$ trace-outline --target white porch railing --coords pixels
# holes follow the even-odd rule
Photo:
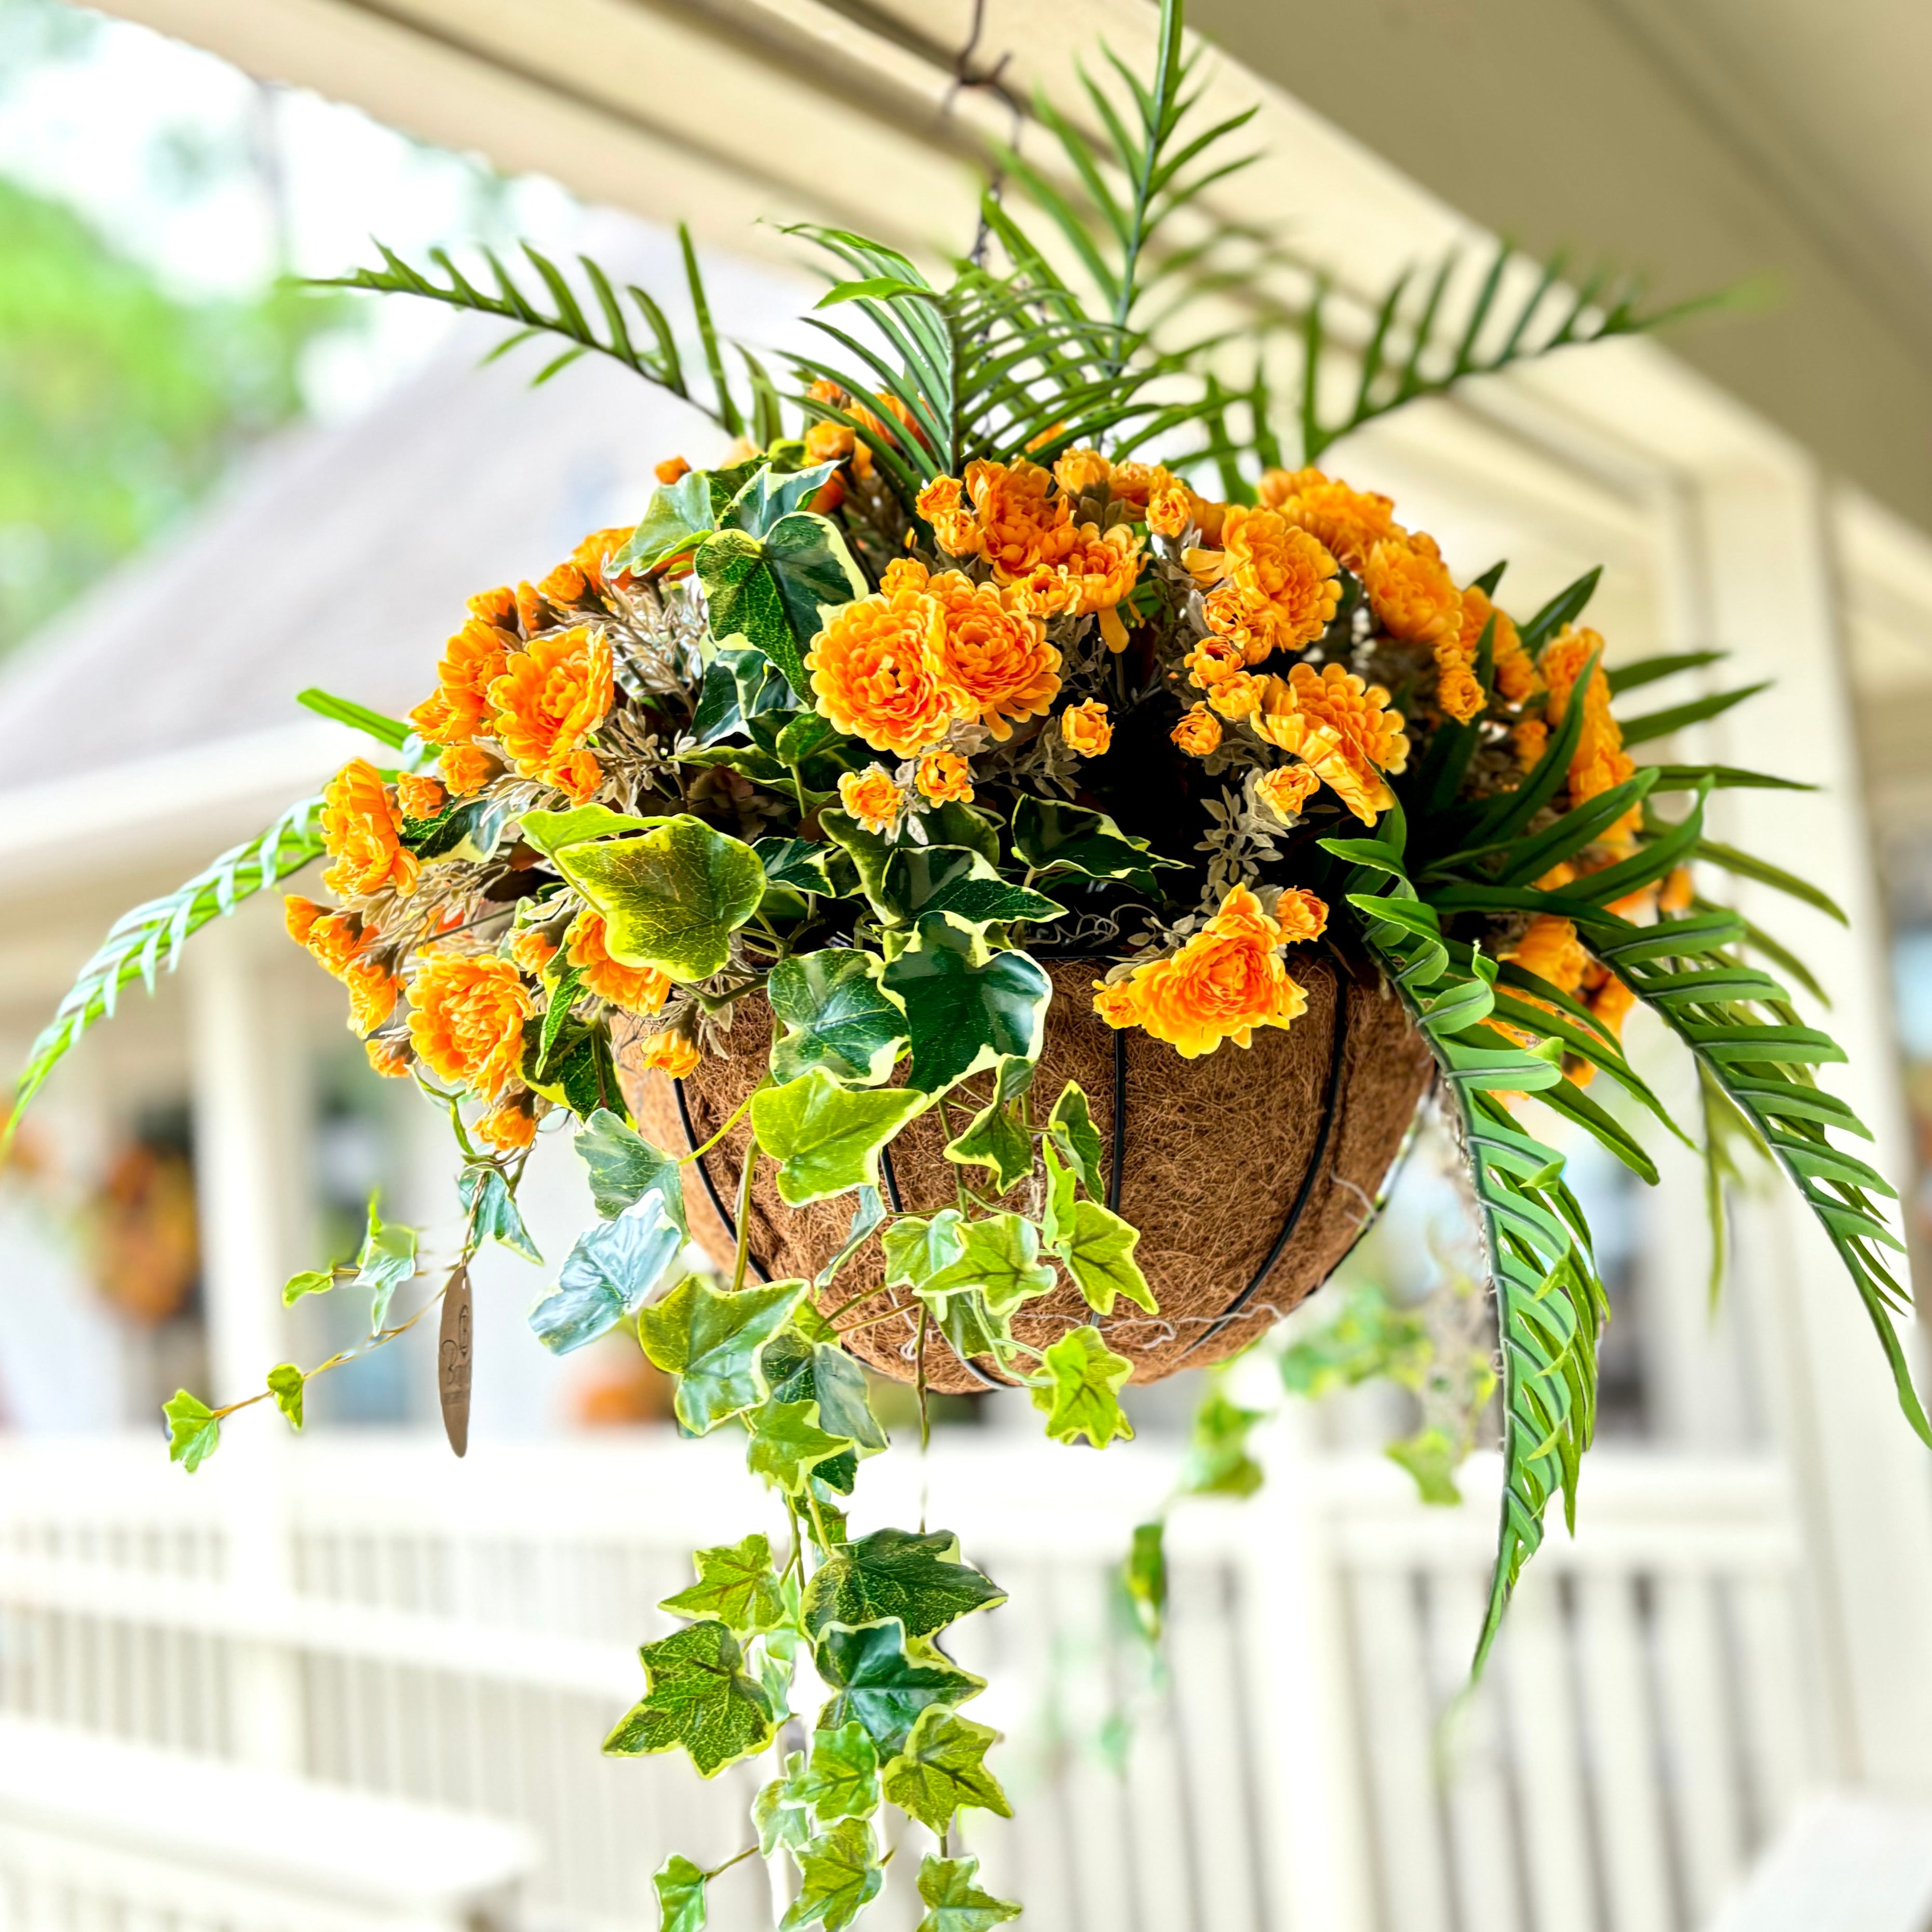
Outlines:
[[[1491,1506],[1424,1511],[1387,1464],[1278,1456],[1269,1488],[1249,1505],[1191,1504],[1174,1523],[1172,1676],[1154,1671],[1115,1604],[1112,1578],[1131,1526],[1168,1488],[1172,1464],[1144,1443],[1101,1456],[963,1434],[937,1442],[926,1473],[927,1521],[956,1531],[1012,1600],[957,1628],[957,1654],[993,1683],[974,1711],[1009,1735],[996,1760],[1019,1816],[968,1823],[988,1874],[1054,1932],[1695,1932],[1805,1789],[1830,1774],[1788,1503],[1771,1467],[1598,1455],[1587,1472],[1577,1544],[1556,1531],[1531,1571],[1485,1686],[1445,1733],[1438,1724],[1463,1683],[1490,1545]],[[770,1510],[726,1444],[635,1438],[477,1448],[463,1464],[422,1438],[320,1438],[286,1444],[252,1431],[189,1478],[152,1441],[14,1443],[0,1448],[0,1712],[529,1826],[544,1850],[528,1894],[533,1918],[562,1928],[654,1924],[647,1874],[672,1849],[716,1863],[746,1843],[743,1808],[765,1765],[701,1784],[682,1760],[607,1761],[597,1742],[642,1687],[634,1646],[668,1627],[654,1604],[688,1580],[685,1552],[767,1525]],[[920,1520],[917,1458],[896,1456],[862,1472],[857,1527]],[[724,1932],[770,1924],[768,1896],[754,1862],[719,1883],[712,1923]],[[886,1932],[913,1918],[911,1845],[890,1868]],[[1490,1493],[1494,1469],[1477,1468],[1469,1493]]]

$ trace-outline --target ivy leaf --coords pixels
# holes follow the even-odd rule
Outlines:
[[[688,1239],[688,1228],[679,1162],[648,1142],[617,1114],[605,1108],[593,1112],[574,1137],[573,1146],[586,1166],[593,1204],[598,1215],[608,1220],[619,1215],[653,1192],[662,1200],[668,1214]]]
[[[1061,1160],[1051,1135],[1041,1143],[1041,1153],[1046,1180],[1041,1228],[1048,1246],[1060,1253],[1072,1238],[1076,1222],[1075,1170]]]
[[[758,1360],[763,1347],[788,1319],[807,1285],[794,1279],[722,1293],[692,1276],[661,1301],[643,1309],[638,1324],[644,1352],[657,1366],[680,1378],[674,1402],[678,1418],[692,1432],[701,1435],[730,1416],[764,1401],[770,1393]]]
[[[1048,974],[1026,953],[1011,950],[988,955],[983,941],[937,917],[922,920],[910,943],[884,970],[880,984],[904,1009],[912,1051],[910,1084],[928,1093],[937,1093],[1009,1055],[1036,1061],[1043,1042],[1046,1017],[1053,990]]]
[[[467,1165],[458,1177],[458,1191],[478,1242],[492,1239],[530,1262],[541,1265],[544,1258],[530,1235],[502,1170],[490,1162]]]
[[[686,1238],[660,1194],[652,1191],[610,1220],[596,1225],[579,1237],[562,1267],[557,1283],[529,1310],[528,1323],[542,1344],[554,1354],[568,1353],[598,1338],[638,1310],[684,1244]]]
[[[776,1078],[788,1082],[819,1066],[839,1084],[872,1087],[886,1079],[907,1037],[904,1012],[878,988],[881,962],[860,950],[842,947],[786,958],[772,970],[765,990],[773,1015],[788,1030],[772,1046],[771,1065]]]
[[[704,1778],[765,1749],[776,1730],[773,1712],[765,1690],[743,1670],[743,1653],[735,1636],[720,1622],[695,1622],[659,1641],[642,1646],[639,1653],[647,1676],[647,1694],[618,1724],[604,1742],[603,1750],[611,1756],[638,1756],[683,1746]]]
[[[616,834],[651,829],[665,822],[662,816],[644,818],[617,812],[601,804],[590,803],[560,812],[534,810],[524,812],[519,822],[523,841],[548,857],[566,847]]]
[[[676,982],[705,980],[727,963],[729,936],[752,916],[764,892],[764,870],[752,848],[688,814],[678,814],[643,834],[571,846],[554,856],[555,866],[606,921],[606,950],[620,964],[658,970]]]
[[[622,1106],[607,1026],[584,1023],[567,1012],[552,1028],[551,1020],[559,1007],[554,1004],[548,1013],[526,1024],[523,1077],[532,1089],[567,1108],[581,1120],[598,1112]]]
[[[704,542],[694,562],[706,596],[711,636],[722,645],[748,646],[764,652],[802,698],[810,690],[803,662],[805,650],[823,626],[822,610],[867,595],[869,586],[836,526],[823,516],[802,509],[782,517],[760,536],[741,530],[723,530]]]
[[[964,1252],[964,1220],[957,1208],[946,1208],[929,1218],[908,1216],[896,1219],[881,1236],[887,1286],[902,1284],[917,1287],[960,1259]]]
[[[761,1363],[774,1402],[818,1403],[819,1424],[866,1455],[884,1450],[888,1445],[886,1436],[872,1413],[864,1372],[856,1361],[836,1344],[807,1338],[794,1327],[780,1334],[765,1351]],[[808,1302],[800,1304],[801,1316],[811,1308]]]
[[[992,1928],[1020,1916],[1019,1905],[992,1897],[974,1883],[979,1862],[976,1856],[950,1859],[929,1853],[922,1859],[917,1882],[920,1896],[928,1908],[914,1932],[992,1932]]]
[[[768,1539],[761,1533],[753,1533],[735,1545],[702,1549],[693,1553],[698,1582],[662,1601],[658,1607],[680,1618],[716,1620],[742,1638],[772,1629],[786,1621],[787,1606],[773,1564]]]
[[[760,652],[740,650],[719,650],[707,664],[690,729],[699,746],[711,746],[719,740],[746,729],[750,720],[768,710],[790,708],[794,698],[782,674]]]
[[[884,1768],[882,1786],[885,1797],[944,1838],[958,1810],[968,1806],[987,1809],[1004,1818],[1012,1814],[1000,1785],[984,1766],[985,1754],[1000,1735],[992,1728],[965,1718],[943,1706],[934,1705],[922,1712],[900,1754]]]
[[[756,536],[764,533],[782,518],[809,503],[838,466],[835,460],[797,471],[779,472],[766,464],[742,486],[720,518],[721,526],[743,530]]]
[[[331,1270],[310,1270],[301,1272],[290,1276],[283,1288],[282,1298],[284,1306],[292,1306],[304,1295],[329,1292],[335,1286],[336,1276]]]
[[[1107,1186],[1102,1165],[1105,1150],[1098,1132],[1093,1124],[1086,1093],[1076,1082],[1068,1080],[1048,1117],[1049,1131],[1078,1170],[1087,1194],[1096,1201],[1105,1201]]]
[[[778,1186],[785,1204],[796,1207],[859,1186],[880,1184],[879,1149],[928,1103],[928,1095],[914,1090],[854,1090],[841,1088],[821,1066],[783,1085],[758,1092],[752,1102],[752,1120],[759,1147],[778,1162]]]
[[[826,1432],[817,1426],[818,1408],[815,1400],[783,1402],[770,1400],[748,1419],[748,1468],[770,1484],[795,1497],[802,1495],[817,1466],[845,1452],[850,1446],[846,1438]]]
[[[1158,1519],[1135,1526],[1130,1552],[1122,1569],[1122,1582],[1130,1606],[1145,1637],[1150,1642],[1157,1642],[1162,1634],[1168,1599],[1168,1576],[1165,1549],[1165,1523]]]
[[[866,830],[850,815],[838,808],[828,807],[820,811],[818,821],[826,837],[850,859],[867,899],[882,921],[892,916],[885,896],[885,878],[895,844],[880,835]]]
[[[1154,854],[1146,841],[1125,835],[1111,818],[1099,812],[1029,794],[1021,796],[1012,817],[1012,843],[1016,854],[1037,873],[1063,871],[1091,879],[1123,880],[1146,874],[1150,866],[1174,864]]]
[[[170,1460],[181,1464],[191,1474],[219,1446],[220,1422],[208,1405],[182,1388],[164,1406],[163,1412],[168,1427]]]
[[[803,1793],[802,1754],[794,1751],[786,1757],[784,1774],[761,1786],[754,1799],[751,1814],[762,1856],[770,1858],[780,1847],[796,1853],[810,1841],[814,1832],[813,1819]]]
[[[868,1186],[857,1190],[858,1198],[844,1243],[814,1278],[814,1288],[820,1292],[830,1286],[847,1262],[864,1246],[885,1218],[884,1206],[878,1189]]]
[[[412,1278],[416,1271],[416,1232],[413,1228],[381,1221],[373,1195],[369,1203],[364,1241],[358,1258],[356,1274],[350,1286],[369,1288],[371,1298],[370,1332],[374,1335],[382,1329],[397,1287]]]
[[[1141,1232],[1119,1216],[1091,1200],[1082,1200],[1075,1207],[1072,1230],[1058,1251],[1090,1306],[1102,1317],[1111,1316],[1117,1295],[1123,1295],[1150,1314],[1156,1312],[1158,1304],[1134,1257]]]
[[[905,1638],[902,1624],[893,1618],[855,1629],[831,1625],[818,1640],[814,1652],[815,1668],[834,1693],[820,1711],[820,1727],[833,1729],[854,1721],[863,1726],[880,1748],[896,1751],[923,1709],[935,1703],[956,1705],[982,1690],[984,1682],[930,1647]]]
[[[757,841],[752,848],[759,857],[769,883],[821,895],[830,895],[833,890],[826,868],[826,846],[797,838],[766,837]]]
[[[801,1849],[796,1856],[800,1876],[800,1895],[787,1910],[780,1922],[780,1932],[799,1932],[799,1928],[821,1924],[827,1932],[841,1932],[878,1894],[884,1882],[883,1868],[877,1862],[870,1826],[862,1819],[844,1819]]]
[[[1182,1467],[1178,1486],[1183,1494],[1248,1496],[1259,1489],[1265,1480],[1264,1471],[1249,1451],[1249,1438],[1254,1426],[1267,1418],[1263,1412],[1239,1407],[1217,1388],[1202,1404],[1194,1418],[1190,1449]],[[1283,1382],[1289,1379],[1284,1366]]]
[[[1005,880],[982,854],[963,847],[902,846],[892,852],[886,866],[880,898],[892,923],[908,923],[928,915],[940,915],[967,927],[983,929],[989,923],[1018,921],[1048,922],[1064,916],[1066,907],[1037,892]]]
[[[960,1562],[958,1539],[946,1532],[914,1534],[889,1528],[872,1534],[833,1552],[808,1582],[802,1600],[806,1628],[816,1636],[833,1624],[856,1627],[892,1619],[914,1639],[929,1636],[968,1613],[1006,1601],[1006,1594],[978,1570]]]
[[[644,518],[627,544],[610,561],[610,568],[644,572],[686,548],[715,529],[716,518],[708,472],[695,470],[687,472],[674,484],[660,486],[653,491]]]
[[[266,1384],[274,1398],[278,1407],[298,1432],[304,1425],[304,1392],[305,1378],[300,1367],[292,1364],[283,1364],[269,1370]]]
[[[915,1289],[920,1299],[942,1298],[968,1289],[983,1292],[988,1308],[997,1316],[1007,1313],[1025,1300],[1050,1291],[1057,1280],[1052,1265],[1040,1259],[1037,1230],[1034,1224],[1015,1213],[1003,1213],[974,1220],[962,1226],[963,1250],[959,1259]]]
[[[945,800],[935,806],[916,798],[914,806],[931,846],[960,846],[976,853],[996,867],[1000,861],[999,829],[994,820],[982,812],[957,800]]]
[[[708,1918],[706,1892],[709,1874],[682,1856],[673,1854],[652,1876],[658,1902],[660,1914],[659,1932],[704,1932]]]
[[[960,1164],[982,1165],[993,1170],[1000,1194],[1008,1191],[1031,1172],[1034,1162],[1032,1137],[1009,1112],[1009,1101],[1030,1085],[1035,1069],[1032,1062],[1010,1057],[1000,1063],[994,1098],[944,1149],[946,1157]]]
[[[810,1768],[797,1787],[820,1822],[829,1825],[845,1817],[868,1818],[875,1811],[880,1801],[879,1762],[874,1741],[862,1724],[852,1723],[817,1731],[814,1737]]]
[[[947,1296],[934,1305],[935,1316],[940,1333],[963,1361],[987,1356],[1006,1365],[1015,1347],[1009,1312],[996,1312],[989,1308],[982,1292],[968,1290]]]
[[[1102,1448],[1114,1438],[1131,1439],[1135,1432],[1119,1406],[1118,1393],[1132,1376],[1132,1362],[1109,1350],[1094,1328],[1084,1324],[1073,1329],[1044,1352],[1042,1376],[1031,1388],[1034,1406],[1047,1415],[1046,1432],[1053,1439],[1072,1442],[1084,1434],[1094,1447]]]

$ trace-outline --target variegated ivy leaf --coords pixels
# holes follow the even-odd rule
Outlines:
[[[652,1876],[658,1900],[660,1913],[659,1932],[704,1932],[708,1918],[706,1888],[710,1874],[680,1854],[670,1856]]]
[[[938,1093],[1009,1056],[1037,1060],[1053,988],[1047,974],[1028,954],[1012,950],[991,952],[978,934],[952,925],[942,916],[922,918],[910,943],[884,970],[881,987],[904,1006],[911,1046],[910,1084],[928,1093]]]
[[[574,1148],[585,1165],[593,1203],[598,1215],[609,1220],[633,1206],[648,1192],[656,1192],[663,1200],[668,1214],[687,1239],[688,1229],[680,1162],[638,1134],[629,1124],[608,1109],[594,1112],[574,1137]]]
[[[543,1258],[528,1232],[502,1170],[493,1163],[485,1162],[465,1166],[458,1177],[458,1188],[461,1203],[471,1216],[473,1232],[478,1243],[492,1239],[531,1263],[542,1265]]]
[[[802,697],[811,688],[803,663],[805,650],[824,626],[824,612],[867,594],[869,586],[836,526],[823,515],[797,509],[782,517],[760,536],[740,529],[722,530],[703,542],[694,559],[695,570],[704,590],[711,636],[722,645],[747,646],[763,652]]]
[[[642,1646],[639,1653],[647,1676],[648,1693],[614,1728],[602,1747],[607,1755],[638,1756],[683,1747],[705,1778],[766,1748],[776,1730],[772,1708],[766,1692],[745,1670],[743,1654],[736,1639],[722,1622],[697,1622],[664,1640]]]
[[[785,1324],[807,1286],[802,1280],[788,1280],[722,1293],[692,1276],[661,1300],[642,1310],[638,1331],[645,1352],[655,1365],[679,1378],[674,1402],[679,1420],[692,1432],[703,1434],[734,1414],[763,1402],[770,1393],[759,1360],[764,1346]]]
[[[864,1456],[878,1453],[888,1447],[886,1433],[872,1413],[864,1372],[856,1360],[835,1343],[807,1336],[796,1323],[779,1334],[764,1350],[761,1364],[775,1402],[792,1403],[816,1402],[819,1426],[838,1436]],[[806,1316],[811,1304],[801,1304],[800,1317]]]
[[[645,571],[691,546],[714,530],[717,516],[710,472],[694,470],[653,490],[644,518],[626,544],[610,561],[610,568]]]
[[[941,1306],[946,1298],[967,1291],[980,1291],[988,1310],[996,1316],[1006,1314],[1028,1300],[1051,1291],[1057,1279],[1052,1264],[1040,1259],[1037,1230],[1034,1224],[1015,1213],[1002,1213],[976,1219],[962,1224],[962,1252],[958,1260],[914,1288],[916,1294],[933,1306]]]
[[[644,818],[616,812],[602,805],[591,803],[560,812],[532,811],[524,812],[519,823],[523,841],[548,856],[568,846],[616,834],[650,830],[665,822],[662,817]]]
[[[956,1208],[947,1208],[928,1218],[908,1216],[895,1220],[881,1237],[887,1284],[919,1286],[958,1260],[964,1252],[964,1218]]]
[[[417,1268],[417,1233],[413,1228],[382,1221],[373,1196],[368,1206],[366,1233],[351,1286],[367,1288],[370,1292],[370,1333],[376,1334],[383,1328],[396,1288],[414,1276]]]
[[[627,966],[652,968],[680,982],[704,980],[726,964],[730,935],[752,916],[764,893],[764,870],[752,848],[687,814],[668,818],[647,832],[568,846],[554,855],[554,864],[605,920],[605,944],[611,958]]]
[[[929,1102],[928,1095],[914,1090],[868,1090],[844,1089],[820,1066],[780,1087],[760,1091],[752,1101],[752,1120],[759,1147],[778,1162],[778,1186],[785,1204],[796,1207],[859,1186],[879,1185],[879,1149]]]
[[[869,1534],[833,1552],[807,1584],[802,1606],[806,1628],[817,1636],[834,1625],[858,1626],[893,1618],[911,1638],[928,1637],[965,1615],[1005,1602],[1006,1594],[978,1570],[961,1562],[958,1538],[944,1531],[916,1534],[890,1528]]]
[[[1157,1310],[1156,1298],[1134,1256],[1141,1233],[1118,1214],[1090,1200],[1081,1200],[1075,1205],[1072,1225],[1056,1244],[1057,1250],[1090,1306],[1102,1317],[1112,1316],[1117,1295],[1124,1296],[1150,1314]]]
[[[779,963],[770,974],[766,991],[773,1016],[787,1030],[772,1044],[770,1063],[775,1078],[789,1082],[817,1066],[841,1084],[872,1087],[886,1079],[907,1037],[904,1012],[879,989],[882,962],[860,950],[842,947],[793,957]]]
[[[818,1403],[814,1400],[794,1402],[768,1401],[748,1417],[747,1467],[770,1484],[794,1497],[803,1495],[812,1473],[822,1464],[847,1452],[852,1446],[846,1438],[826,1432],[818,1426]]]
[[[300,1432],[304,1425],[305,1376],[298,1365],[284,1363],[271,1369],[266,1377],[266,1386],[273,1396],[278,1406],[293,1428]]]
[[[780,1932],[800,1932],[800,1929],[820,1924],[829,1932],[841,1932],[878,1894],[884,1880],[869,1825],[862,1820],[848,1817],[809,1842],[796,1854],[800,1874],[800,1893],[780,1920]]]
[[[1150,886],[1150,868],[1174,863],[1153,853],[1146,841],[1126,835],[1106,814],[1062,802],[1026,795],[1021,796],[1014,812],[1012,833],[1014,850],[1036,873],[1065,872],[1092,879],[1117,880],[1142,878]]]
[[[1021,1916],[1021,1906],[992,1897],[975,1883],[978,1862],[975,1856],[950,1859],[930,1853],[922,1859],[917,1882],[917,1891],[928,1908],[914,1932],[993,1932],[992,1928]]]
[[[1058,1253],[1071,1239],[1075,1225],[1076,1190],[1075,1170],[1061,1160],[1051,1136],[1041,1143],[1041,1154],[1046,1179],[1041,1228],[1048,1246]]]
[[[164,1405],[163,1412],[168,1430],[170,1460],[180,1463],[191,1474],[220,1444],[220,1420],[209,1406],[183,1388]]]
[[[829,1825],[845,1817],[870,1818],[880,1803],[879,1762],[876,1746],[868,1731],[856,1722],[815,1732],[809,1768],[796,1787],[822,1823]]]
[[[1048,922],[1064,916],[1065,907],[1038,892],[1005,879],[980,852],[959,846],[902,846],[892,852],[885,868],[879,898],[889,920],[896,925],[910,922],[927,916],[942,916],[965,927],[983,929],[988,924],[1019,921]]]
[[[944,1150],[947,1157],[962,1165],[981,1165],[992,1169],[1000,1194],[1016,1186],[1033,1171],[1033,1138],[1011,1112],[1010,1101],[1030,1085],[1035,1069],[1032,1061],[1010,1057],[1000,1062],[994,1097]]]
[[[1012,1814],[1002,1788],[984,1764],[984,1756],[1000,1734],[937,1704],[921,1713],[899,1754],[884,1768],[882,1785],[884,1797],[944,1838],[959,1808],[968,1807],[987,1809],[1007,1818]]]
[[[814,1646],[814,1659],[818,1673],[834,1692],[821,1710],[819,1723],[825,1729],[855,1722],[862,1725],[884,1750],[896,1752],[922,1710],[934,1704],[957,1705],[983,1690],[985,1682],[958,1666],[928,1644],[905,1636],[902,1624],[893,1618],[854,1629],[829,1625]]]
[[[669,1213],[663,1195],[653,1190],[612,1220],[596,1225],[579,1237],[552,1288],[532,1306],[526,1319],[544,1346],[556,1354],[572,1352],[607,1334],[626,1318],[636,1314],[685,1244],[685,1232]]]
[[[754,1798],[751,1814],[761,1855],[768,1858],[781,1848],[796,1852],[810,1840],[816,1828],[806,1792],[803,1754],[793,1751],[786,1756],[783,1775],[761,1786]]]
[[[827,896],[833,890],[826,867],[826,845],[796,838],[766,837],[756,841],[753,848],[764,868],[768,882],[800,891]]]
[[[718,1620],[742,1639],[773,1628],[788,1620],[788,1605],[772,1562],[768,1539],[762,1533],[753,1533],[735,1545],[702,1549],[693,1553],[698,1582],[661,1602],[659,1607],[680,1618]]]
[[[1046,1433],[1054,1439],[1071,1442],[1084,1435],[1094,1446],[1102,1448],[1114,1438],[1132,1439],[1134,1432],[1118,1402],[1118,1394],[1132,1376],[1132,1363],[1109,1350],[1094,1328],[1084,1324],[1074,1328],[1045,1351],[1042,1372],[1032,1386],[1033,1406],[1047,1415]]]
[[[1063,1089],[1048,1118],[1049,1131],[1078,1172],[1082,1184],[1091,1198],[1105,1201],[1106,1183],[1102,1164],[1105,1150],[1098,1132],[1093,1124],[1086,1094],[1076,1082],[1070,1080]]]

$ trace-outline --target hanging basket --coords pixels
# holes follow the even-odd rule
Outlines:
[[[1373,974],[1329,953],[1295,962],[1309,1006],[1288,1030],[1259,1030],[1246,1051],[1232,1046],[1192,1061],[1138,1030],[1114,1032],[1090,1010],[1096,962],[1050,962],[1054,988],[1034,1090],[1036,1110],[1049,1107],[1068,1078],[1085,1090],[1102,1141],[1110,1204],[1142,1231],[1137,1257],[1160,1305],[1153,1316],[1123,1300],[1098,1327],[1109,1348],[1132,1361],[1137,1383],[1214,1362],[1244,1347],[1321,1285],[1358,1238],[1432,1075],[1432,1056],[1396,1000]],[[658,1145],[685,1150],[704,1143],[743,1102],[764,1070],[771,1036],[769,1012],[748,1000],[734,1020],[729,1056],[710,1056],[682,1083],[638,1070],[621,1034],[617,1058],[628,1100],[642,1128]],[[844,1243],[852,1209],[848,1197],[788,1209],[763,1174],[754,1186],[747,1228],[752,1276],[813,1278]],[[850,1262],[820,1300],[823,1307],[848,1306],[850,1351],[887,1376],[910,1383],[917,1378],[918,1306],[908,1294],[903,1319],[871,1322],[893,1306],[884,1288],[862,1304],[852,1298],[883,1277],[875,1244]],[[881,1174],[892,1210],[926,1214],[955,1204],[956,1167],[943,1156],[945,1134],[937,1109],[916,1120],[892,1142]],[[735,1253],[730,1220],[749,1126],[741,1124],[684,1173],[693,1238],[726,1269]],[[1039,1348],[1093,1316],[1076,1288],[1066,1282],[1014,1317],[1014,1334]],[[934,1329],[925,1346],[926,1384],[951,1394],[994,1387],[1007,1380],[990,1360],[962,1361]],[[1006,1204],[1036,1214],[1028,1189],[1016,1188]]]

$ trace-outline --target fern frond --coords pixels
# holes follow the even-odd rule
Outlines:
[[[229,914],[242,902],[302,868],[323,851],[319,795],[290,806],[261,836],[231,849],[172,893],[137,907],[120,917],[61,1001],[53,1018],[37,1039],[16,1084],[12,1112],[0,1142],[3,1155],[26,1108],[62,1060],[96,1020],[113,1016],[121,989],[138,978],[152,995],[160,970],[174,971],[187,938],[214,919]]]

